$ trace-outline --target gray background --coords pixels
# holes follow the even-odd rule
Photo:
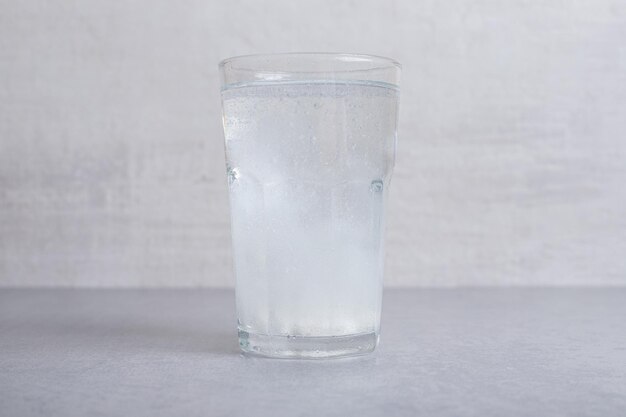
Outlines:
[[[626,333],[624,327],[626,288],[509,288],[405,289],[385,290],[380,344],[374,354],[340,360],[308,361],[267,360],[238,354],[233,291],[216,289],[53,289],[0,289],[0,414],[4,417],[84,417],[89,416],[176,417],[382,417],[623,417],[626,409]]]
[[[622,1],[407,1],[188,1],[142,0],[118,2],[92,1],[0,0],[0,286],[232,286],[228,209],[219,105],[217,63],[223,57],[248,53],[298,51],[341,51],[371,53],[394,57],[404,64],[398,158],[390,197],[386,283],[394,286],[517,285],[625,285],[626,273],[626,3]]]

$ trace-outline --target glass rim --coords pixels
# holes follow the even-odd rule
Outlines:
[[[365,72],[395,68],[401,71],[402,65],[394,59],[377,55],[358,53],[330,52],[285,52],[283,53],[266,53],[250,54],[234,56],[221,60],[218,65],[219,69],[224,69],[228,65],[238,71],[251,71],[249,72],[263,71],[263,68],[252,65],[235,66],[234,64],[240,61],[244,62],[247,61],[257,62],[263,60],[269,60],[285,58],[304,58],[313,59],[318,58],[323,61],[347,64],[345,68],[333,68],[330,72],[344,73],[357,72]],[[303,71],[291,70],[286,68],[277,71],[288,73],[320,72],[314,69]],[[368,63],[372,65],[351,68],[349,64],[363,63]]]

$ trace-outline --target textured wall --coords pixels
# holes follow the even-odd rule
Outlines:
[[[399,151],[392,188],[389,220],[387,283],[393,285],[626,284],[626,2],[616,0],[576,1],[336,1],[304,2],[135,0],[120,2],[59,0],[0,1],[0,285],[232,285],[228,216],[216,64],[221,57],[254,52],[301,51],[353,51],[392,56],[404,64]]]

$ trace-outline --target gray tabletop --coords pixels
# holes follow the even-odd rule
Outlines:
[[[233,292],[224,290],[0,290],[0,416],[378,416],[562,416],[626,416],[626,289],[456,289],[452,290],[392,290],[385,293],[381,343],[376,353],[365,357],[319,361],[273,360],[241,356],[236,343]]]

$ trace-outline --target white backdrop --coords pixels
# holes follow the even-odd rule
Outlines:
[[[386,282],[390,285],[626,285],[626,2],[617,0],[457,1],[258,1],[138,0],[121,2],[64,0],[0,0],[0,285],[129,286],[232,285],[229,225],[216,63],[222,58],[245,53],[300,51],[340,51],[370,53],[394,57],[404,64],[398,158],[391,191]]]

